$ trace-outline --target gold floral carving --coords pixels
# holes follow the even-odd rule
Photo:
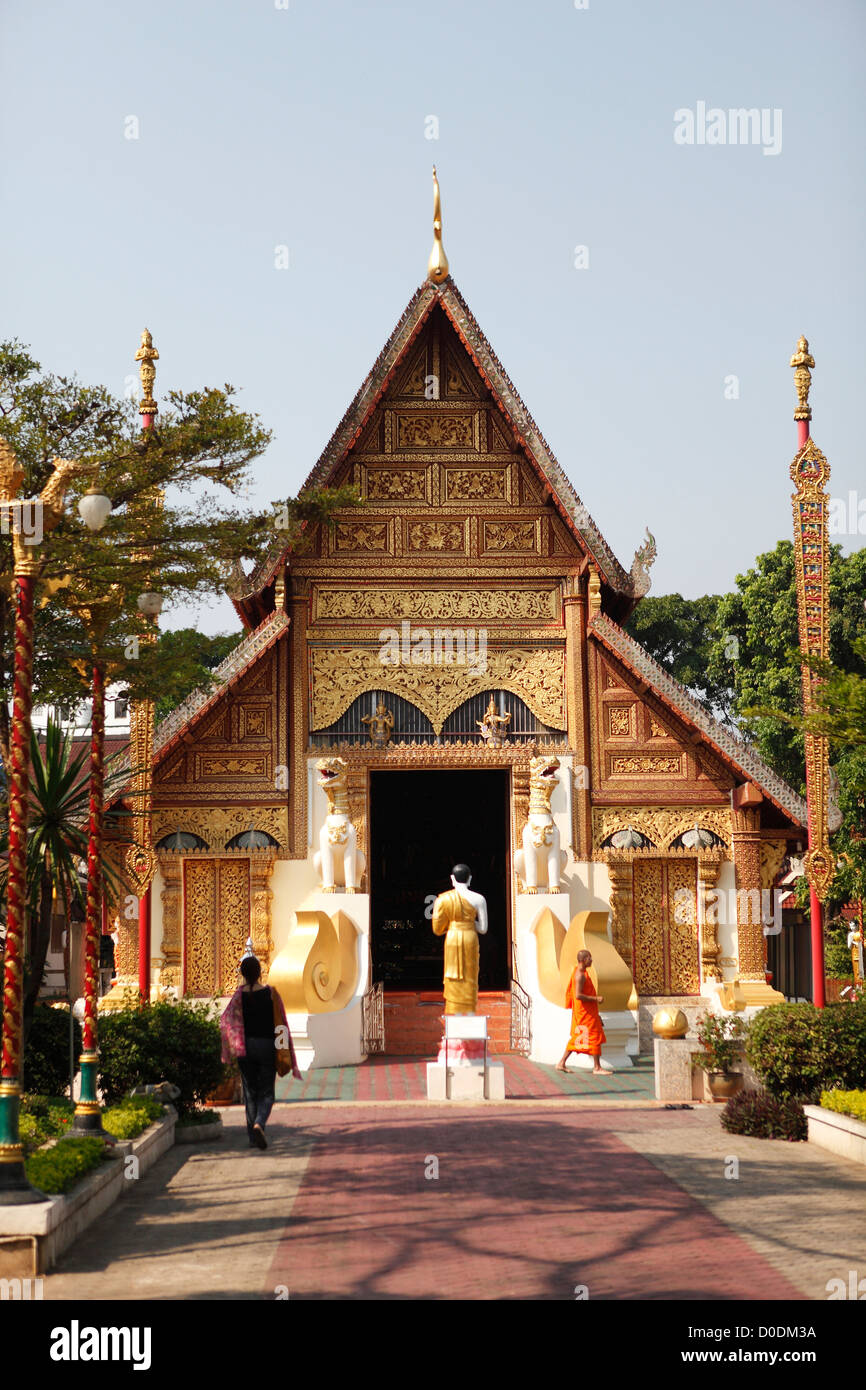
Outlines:
[[[463,523],[422,522],[409,523],[407,530],[408,547],[409,551],[434,551],[438,552],[464,550],[465,532]]]
[[[761,871],[761,883],[763,888],[771,889],[781,869],[787,850],[786,840],[762,840],[760,849]]]
[[[363,552],[388,552],[388,523],[358,522],[360,523],[338,523],[336,527],[335,540],[336,551]]]
[[[716,850],[701,854],[699,861],[699,889],[702,899],[701,966],[703,981],[722,981],[720,954],[721,950],[717,937],[718,911],[714,898],[711,903],[707,901],[715,890],[722,864],[722,850]]]
[[[312,729],[321,729],[335,722],[358,695],[377,688],[404,697],[428,716],[437,736],[449,714],[474,695],[492,689],[507,689],[518,695],[547,727],[565,729],[564,688],[564,654],[562,648],[496,651],[488,652],[484,673],[468,665],[436,664],[387,666],[379,661],[379,647],[363,648],[316,648],[312,649],[313,709]]]
[[[629,736],[632,732],[632,706],[608,706],[609,732],[611,736]]]
[[[651,755],[613,756],[610,761],[610,775],[671,775],[681,772],[681,759],[679,754],[666,756],[662,755]]]
[[[505,500],[507,496],[507,468],[495,469],[445,469],[446,495],[447,501],[465,501],[482,499],[493,500]]]
[[[474,444],[474,415],[435,411],[420,414],[398,413],[396,418],[397,426],[397,449],[420,448],[472,448]]]
[[[667,737],[669,736],[666,729],[662,726],[652,717],[650,717],[650,734],[651,738],[662,737]]]
[[[285,806],[272,807],[239,807],[235,808],[175,807],[155,811],[153,819],[154,837],[156,843],[176,830],[187,831],[199,836],[210,849],[223,849],[230,839],[250,828],[266,832],[285,850],[288,840],[288,812]]]
[[[185,992],[197,995],[213,995],[216,991],[217,978],[216,969],[217,869],[215,860],[190,860],[185,865],[184,904]]]
[[[662,913],[663,864],[659,861],[648,860],[634,863],[634,947],[633,972],[637,994],[660,995],[666,993],[665,983],[664,936]]]
[[[239,776],[265,777],[267,773],[268,759],[265,754],[255,757],[207,756],[201,755],[199,759],[199,776],[205,778],[215,778]]]
[[[182,982],[182,887],[181,878],[182,860],[176,855],[157,852],[163,883],[161,898],[163,911],[162,934],[162,961],[159,982],[162,987],[180,987]]]
[[[537,551],[535,522],[485,522],[484,527],[484,549],[490,551]]]
[[[219,929],[218,964],[219,994],[233,994],[238,982],[237,971],[251,928],[249,880],[249,863],[242,860],[221,860],[219,864]]]
[[[537,590],[463,589],[421,590],[366,587],[362,589],[318,589],[316,596],[316,618],[321,619],[368,619],[390,621],[408,619],[467,621],[523,621],[556,622],[559,617],[559,595],[556,589]]]
[[[691,806],[674,808],[650,807],[598,808],[593,809],[593,844],[596,851],[612,834],[630,827],[642,834],[658,849],[667,849],[683,833],[694,828],[695,824],[714,832],[729,847],[731,842],[731,813],[729,808]]]
[[[668,992],[672,994],[699,994],[700,988],[699,950],[697,923],[697,881],[695,860],[670,861],[667,866],[668,890],[667,902],[668,936]]]
[[[426,475],[424,470],[416,469],[368,469],[366,476],[366,493],[368,498],[375,500],[388,500],[396,498],[410,500],[424,500],[426,496]]]
[[[763,843],[760,837],[760,808],[745,807],[737,812],[733,836],[733,854],[737,895],[737,913],[739,976],[741,980],[766,983],[765,949],[766,945],[761,918],[762,856]]]

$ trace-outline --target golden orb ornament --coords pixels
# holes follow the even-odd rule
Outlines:
[[[665,1039],[677,1039],[685,1037],[688,1029],[688,1020],[682,1009],[671,1007],[666,1007],[657,1011],[653,1018],[652,1028],[655,1035]]]

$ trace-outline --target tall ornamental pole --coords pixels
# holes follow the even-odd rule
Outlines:
[[[789,471],[796,490],[792,497],[794,520],[794,540],[800,648],[804,658],[829,658],[829,569],[830,563],[828,525],[829,496],[826,485],[830,474],[829,464],[810,436],[811,410],[808,399],[814,362],[805,336],[800,338],[791,360],[798,400],[794,415],[798,430],[798,450]],[[834,875],[834,861],[829,842],[828,810],[829,788],[829,749],[827,737],[806,732],[805,743],[808,818],[808,850],[803,863],[810,887],[811,952],[814,1005],[822,1009],[825,1004],[825,978],[822,905]],[[821,679],[804,659],[802,667],[803,710],[806,716],[816,708],[815,694]]]
[[[41,560],[38,544],[27,545],[21,526],[21,508],[33,509],[28,531],[31,541],[56,527],[60,519],[69,478],[82,471],[81,465],[55,458],[53,475],[38,498],[15,502],[24,474],[10,445],[0,438],[0,508],[5,522],[11,520],[14,557],[15,595],[14,670],[8,797],[9,832],[6,930],[3,987],[2,1040],[0,1044],[0,1205],[14,1205],[46,1200],[27,1181],[19,1129],[22,1065],[23,962],[27,928],[27,878],[26,867],[31,731],[34,593]]]
[[[146,1003],[150,998],[151,905],[151,885],[157,866],[152,844],[152,764],[155,714],[153,700],[133,701],[130,706],[130,766],[133,797],[133,842],[126,854],[127,874],[139,899],[138,963],[140,997]],[[154,364],[159,357],[149,330],[145,329],[136,355],[142,388],[142,397],[139,407],[143,435],[153,429],[158,407],[153,394],[156,370]],[[155,595],[142,595],[139,605],[145,613],[154,614],[144,600],[155,600]],[[156,504],[161,500],[158,494]]]

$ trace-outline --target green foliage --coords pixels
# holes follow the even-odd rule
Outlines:
[[[183,1125],[185,1126],[196,1125],[194,1126],[216,1123],[221,1117],[220,1113],[217,1109],[208,1108],[203,1110],[187,1113],[183,1118]]]
[[[99,1040],[101,1073],[100,1084],[108,1101],[118,1100],[137,1086],[168,1081],[177,1086],[181,1093],[176,1102],[179,1118],[200,1106],[223,1080],[225,1069],[221,1061],[221,1041],[218,1021],[212,1017],[207,1001],[185,999],[177,1003],[159,1001],[135,1010],[122,1010],[106,1015],[100,1022]]]
[[[155,714],[158,722],[197,688],[210,689],[214,669],[228,656],[241,639],[236,635],[221,635],[210,637],[191,628],[161,632],[156,645],[156,655],[173,674],[173,689],[170,695],[163,695],[156,703]]]
[[[731,723],[732,692],[727,672],[710,674],[710,660],[720,638],[717,617],[721,597],[709,595],[688,601],[678,594],[645,597],[639,604],[627,623],[628,632],[712,713]]]
[[[791,1096],[779,1098],[766,1091],[742,1091],[730,1099],[721,1114],[721,1127],[730,1133],[766,1139],[775,1139],[793,1142],[806,1140],[808,1136],[808,1123],[801,1104]]]
[[[19,1119],[19,1132],[27,1154],[37,1149],[51,1139],[59,1138],[68,1133],[74,1114],[74,1103],[65,1098],[34,1094],[25,1094],[22,1098],[21,1113]]]
[[[850,1088],[866,1084],[866,1002],[846,1002],[819,1009],[808,1003],[779,1004],[763,1009],[751,1022],[746,1047],[747,1058],[767,1089],[774,1095],[814,1096],[823,1088],[838,1086]]]
[[[855,1090],[841,1090],[823,1091],[820,1098],[820,1107],[850,1116],[866,1124],[866,1090],[857,1089]]]
[[[704,1049],[703,1055],[698,1058],[698,1065],[708,1072],[730,1072],[737,1055],[739,1042],[743,1039],[747,1030],[744,1020],[735,1015],[720,1015],[708,1012],[702,1018],[696,1029],[696,1034]]]
[[[161,1118],[165,1112],[165,1107],[149,1095],[139,1097],[128,1097],[120,1103],[105,1110],[102,1115],[102,1128],[116,1138],[125,1140],[136,1138],[155,1121]]]
[[[64,1138],[50,1149],[38,1151],[25,1160],[25,1172],[30,1183],[38,1190],[48,1194],[59,1194],[68,1192],[88,1173],[99,1166],[104,1157],[108,1158],[103,1141],[97,1137],[74,1137]]]
[[[848,925],[845,920],[825,922],[824,935],[825,973],[827,977],[837,979],[850,979],[853,973],[851,949],[847,946]]]
[[[33,1012],[32,1023],[24,1054],[23,1088],[25,1092],[36,1092],[47,1097],[61,1095],[69,1088],[69,1008],[57,1008],[38,1003]],[[82,1048],[80,1025],[73,1021],[73,1045],[76,1064]]]

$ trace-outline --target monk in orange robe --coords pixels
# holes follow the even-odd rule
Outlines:
[[[591,953],[587,950],[582,950],[578,953],[576,966],[566,992],[566,1006],[572,1008],[571,1030],[566,1050],[556,1069],[566,1071],[566,1062],[572,1052],[589,1054],[593,1059],[593,1074],[601,1074],[603,1070],[600,1064],[601,1046],[606,1040],[599,1013],[599,1004],[603,1002],[603,996],[597,995],[588,974],[589,967],[592,963]]]

